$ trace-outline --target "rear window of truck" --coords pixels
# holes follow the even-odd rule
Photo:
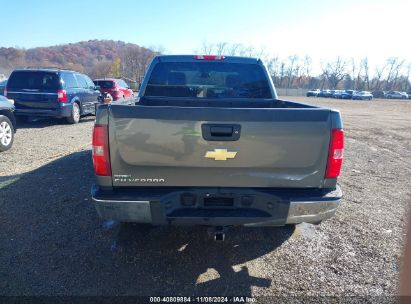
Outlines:
[[[150,76],[144,95],[148,97],[167,97],[210,98],[241,98],[270,99],[272,96],[266,74],[261,66],[257,64],[244,64],[220,62],[161,62],[156,64]]]
[[[12,73],[8,82],[7,86],[9,90],[17,89],[25,90],[52,91],[57,91],[60,87],[60,81],[59,77],[57,73],[50,72],[36,71],[17,71]]]

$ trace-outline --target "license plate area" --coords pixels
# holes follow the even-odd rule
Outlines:
[[[234,207],[234,198],[232,197],[227,197],[214,196],[210,197],[205,197],[203,201],[204,207],[216,208],[221,207],[225,208],[230,207]]]

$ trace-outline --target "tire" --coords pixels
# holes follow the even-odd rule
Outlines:
[[[71,124],[77,124],[79,122],[80,118],[80,108],[78,104],[77,103],[73,103],[72,109],[71,113],[69,117],[67,117],[67,121]]]
[[[0,152],[2,152],[6,151],[10,149],[13,143],[14,139],[14,129],[13,125],[8,117],[1,115],[0,116]]]

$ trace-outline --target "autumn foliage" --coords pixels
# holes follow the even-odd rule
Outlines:
[[[47,47],[39,47],[30,49],[12,48],[0,47],[0,74],[9,75],[14,68],[35,67],[54,67],[70,69],[85,73],[93,77],[120,77],[127,78],[131,81],[139,81],[143,74],[147,65],[153,57],[155,52],[151,50],[132,43],[126,43],[121,41],[105,40],[90,40],[81,42]],[[131,71],[130,67],[137,69]]]

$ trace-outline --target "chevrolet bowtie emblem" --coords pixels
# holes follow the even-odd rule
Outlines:
[[[227,149],[214,149],[214,151],[207,151],[205,155],[205,158],[212,158],[215,160],[223,160],[232,159],[236,157],[237,152],[228,151]]]

